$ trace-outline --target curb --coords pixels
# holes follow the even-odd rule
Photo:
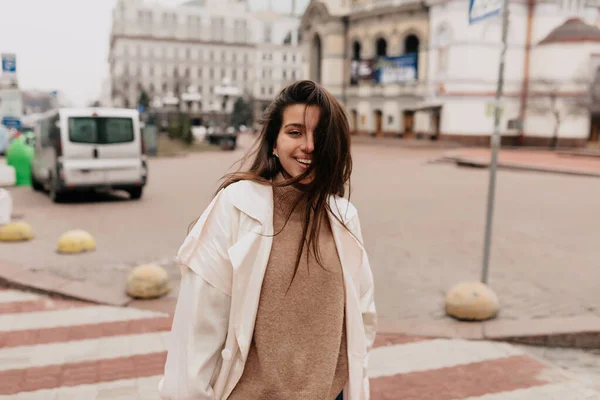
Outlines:
[[[0,261],[1,272],[0,273],[0,283],[4,286],[67,299],[87,301],[92,303],[109,305],[122,307],[134,301],[126,295],[124,289],[101,287],[89,281],[79,281],[68,279],[41,271],[32,271],[14,264]]]
[[[498,161],[497,167],[501,169],[517,171],[523,171],[545,173],[549,173],[596,178],[600,178],[600,172],[577,169],[562,168],[538,166],[529,164],[524,164],[512,162]],[[465,167],[486,169],[490,166],[490,162],[486,160],[482,160],[478,158],[471,158],[452,155],[446,155],[430,161],[429,163],[442,163],[447,162],[454,163],[460,167]]]
[[[468,322],[458,321],[448,317],[443,319],[430,321],[422,320],[380,321],[378,333],[385,334],[402,334],[412,336],[432,337],[454,339],[502,341],[518,344],[585,349],[600,349],[600,317],[591,315],[573,317],[508,320],[498,319],[480,322]]]

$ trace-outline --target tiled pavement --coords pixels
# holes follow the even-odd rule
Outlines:
[[[575,156],[561,152],[524,150],[502,149],[498,154],[498,166],[511,169],[558,173],[600,177],[600,158],[591,156]],[[455,150],[447,153],[444,158],[448,160],[453,160],[460,164],[482,167],[488,167],[491,161],[491,153],[489,149],[483,148],[470,148],[468,149]]]
[[[165,360],[165,343],[171,320],[168,314],[129,308],[103,306],[54,298],[8,289],[0,289],[0,400],[15,399],[29,400],[96,399],[158,399],[156,388]],[[532,399],[583,400],[600,399],[600,394],[561,370],[538,361],[514,346],[495,342],[436,339],[380,334],[370,357],[372,399],[431,400],[459,399],[480,400],[527,400]]]

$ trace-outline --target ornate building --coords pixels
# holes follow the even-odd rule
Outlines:
[[[409,137],[413,136],[486,145],[493,130],[493,114],[500,50],[501,21],[498,16],[469,25],[469,2],[465,0],[312,0],[302,18],[301,30],[306,58],[305,71],[308,76],[324,84],[346,105],[355,133]],[[501,124],[502,139],[504,144],[582,146],[600,136],[600,118],[590,96],[590,88],[600,64],[600,31],[597,27],[598,7],[587,1],[510,0],[510,18]]]

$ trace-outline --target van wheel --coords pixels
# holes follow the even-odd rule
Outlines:
[[[142,196],[143,191],[142,187],[133,187],[135,188],[128,189],[127,192],[129,193],[131,201],[132,200],[137,200],[141,198]]]
[[[31,174],[31,179],[32,189],[37,192],[39,191],[43,191],[44,188],[42,184],[36,179],[32,169]]]
[[[50,181],[49,188],[49,196],[51,200],[55,203],[60,203],[63,201],[65,197],[65,193],[59,190],[58,187],[58,183],[56,179],[55,180],[54,175],[53,175]]]

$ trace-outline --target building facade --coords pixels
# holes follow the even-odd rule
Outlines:
[[[413,136],[414,110],[426,96],[428,74],[427,53],[429,38],[429,25],[427,9],[421,1],[404,1],[400,2],[387,0],[374,1],[360,0],[312,0],[302,18],[301,29],[307,61],[305,65],[305,72],[309,77],[322,83],[344,102],[350,115],[352,129],[355,133],[396,136]],[[392,73],[379,73],[386,69],[379,67],[385,64],[399,67]]]
[[[355,132],[382,135],[427,137],[439,140],[451,140],[474,145],[487,145],[494,128],[494,109],[501,40],[501,18],[496,16],[470,25],[467,0],[429,0],[422,2],[407,0],[312,0],[302,20],[301,28],[307,60],[305,68],[307,74],[331,89],[346,105]],[[590,98],[590,87],[595,78],[599,59],[598,7],[589,2],[561,0],[557,1],[511,0],[509,7],[509,25],[500,129],[503,143],[518,145],[547,145],[553,142],[568,146],[584,146],[589,140],[597,140],[600,121]]]
[[[243,97],[255,104],[257,112],[263,109],[261,102],[268,102],[282,86],[301,76],[301,64],[283,61],[290,59],[301,60],[301,50],[298,45],[298,32],[299,18],[290,15],[282,16],[268,12],[252,12],[246,0],[194,0],[175,7],[169,7],[143,0],[119,0],[114,10],[109,59],[110,69],[110,96],[113,107],[137,107],[141,93],[146,93],[150,99],[151,107],[157,110],[174,109],[190,113],[201,123],[207,125],[231,113],[236,98]]]

